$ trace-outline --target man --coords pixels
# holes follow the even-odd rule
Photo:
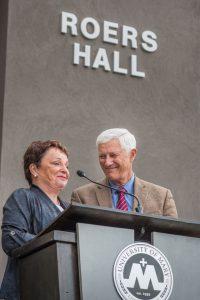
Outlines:
[[[153,214],[173,217],[177,217],[177,210],[170,190],[165,188],[145,181],[135,176],[132,167],[137,152],[136,147],[136,142],[135,137],[126,129],[116,128],[107,130],[101,133],[97,138],[96,144],[98,148],[99,158],[100,165],[106,177],[101,183],[108,185],[112,188],[117,188],[119,191],[112,190],[108,188],[92,183],[85,185],[74,190],[72,194],[72,201],[80,202],[84,204],[108,207],[130,211],[134,211],[138,204],[135,198],[127,193],[134,194],[139,200],[142,205],[143,213],[148,214]]]

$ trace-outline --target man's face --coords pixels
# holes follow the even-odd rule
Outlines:
[[[108,179],[114,182],[118,185],[121,185],[127,183],[130,179],[133,173],[132,168],[132,163],[136,155],[136,149],[132,149],[129,154],[125,149],[122,148],[118,139],[113,139],[108,142],[100,144],[99,144],[98,148],[99,156],[99,161],[102,169],[104,173]]]

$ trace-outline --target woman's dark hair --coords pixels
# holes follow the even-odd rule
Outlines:
[[[32,185],[32,180],[31,171],[30,173],[29,167],[32,163],[39,167],[42,159],[46,152],[51,148],[56,148],[60,150],[62,152],[68,157],[68,153],[66,147],[62,146],[61,143],[55,140],[49,140],[45,141],[36,141],[32,142],[26,151],[23,158],[24,160],[24,171],[25,177],[30,185]]]

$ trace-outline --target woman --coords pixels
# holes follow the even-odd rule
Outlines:
[[[48,140],[50,141],[38,141],[31,143],[24,155],[24,170],[25,176],[30,186],[30,189],[19,189],[13,192],[7,201],[3,209],[2,236],[2,246],[8,257],[8,261],[0,292],[0,299],[20,300],[19,289],[18,262],[13,256],[13,250],[23,245],[35,237],[41,231],[51,223],[68,205],[59,198],[60,191],[64,189],[69,179],[68,160],[68,154],[66,149],[57,141]]]

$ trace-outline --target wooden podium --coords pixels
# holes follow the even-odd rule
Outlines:
[[[123,299],[115,287],[113,276],[113,267],[117,257],[122,250],[129,245],[138,242],[144,242],[157,248],[168,258],[173,274],[173,287],[169,300],[194,300],[199,299],[200,255],[200,222],[184,221],[163,217],[142,215],[105,208],[75,204],[69,206],[52,224],[29,243],[15,251],[15,255],[19,258],[20,266],[21,300],[117,300]],[[152,299],[147,292],[142,296],[137,299]]]

